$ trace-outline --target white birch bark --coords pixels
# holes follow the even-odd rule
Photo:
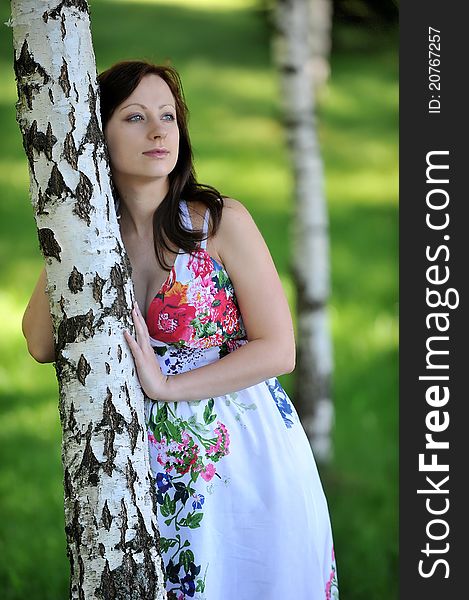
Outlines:
[[[309,18],[308,45],[310,49],[310,58],[309,63],[312,74],[314,89],[317,96],[325,85],[330,75],[330,64],[331,38],[333,7],[332,0],[309,0],[310,5]]]
[[[332,369],[332,351],[326,305],[330,290],[329,260],[328,216],[323,185],[323,169],[316,131],[314,81],[312,64],[310,0],[277,0],[275,17],[276,33],[274,40],[274,53],[279,69],[284,118],[288,141],[291,150],[295,181],[294,258],[294,274],[297,296],[298,320],[298,352],[295,402],[316,457],[321,463],[331,458],[331,431],[334,414],[330,388]]]
[[[62,455],[64,475],[65,528],[71,569],[70,599],[165,599],[156,514],[156,498],[150,473],[146,431],[144,425],[144,398],[137,379],[132,358],[123,337],[124,328],[131,328],[130,309],[133,294],[129,262],[121,240],[113,203],[106,152],[100,124],[95,61],[91,38],[88,6],[86,0],[12,0],[12,25],[19,101],[17,115],[29,164],[31,191],[40,245],[46,261],[47,276],[57,355],[56,368],[60,392],[59,409],[63,432]]]

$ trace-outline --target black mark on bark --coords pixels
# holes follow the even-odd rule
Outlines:
[[[83,275],[77,270],[75,266],[74,266],[68,280],[68,286],[70,290],[74,294],[83,291],[84,279]]]
[[[66,499],[71,499],[73,495],[73,487],[71,478],[70,473],[68,467],[66,467],[64,471],[64,494]]]
[[[68,74],[68,69],[67,62],[63,59],[60,75],[58,81],[67,98],[70,96],[70,91],[71,87]]]
[[[96,302],[100,304],[101,308],[103,307],[102,299],[102,295],[103,287],[105,283],[105,280],[101,278],[98,274],[96,274],[93,280],[92,287],[93,293],[93,297]]]
[[[92,146],[93,160],[95,168],[96,178],[99,186],[101,186],[99,164],[102,159],[107,160],[107,156],[105,151],[103,151],[105,147],[104,136],[98,119],[96,106],[97,104],[97,97],[93,86],[90,80],[88,91],[88,98],[90,117],[88,123],[86,132],[80,144],[78,151],[80,155],[84,150],[85,145],[89,143]]]
[[[127,427],[130,439],[131,447],[131,451],[133,455],[138,440],[139,432],[141,432],[141,428],[139,424],[138,417],[136,410],[131,406],[131,412],[132,418],[130,422]]]
[[[87,361],[83,354],[81,354],[77,367],[77,378],[84,387],[86,378],[88,376],[91,371],[91,369],[90,365]]]
[[[109,567],[108,559],[106,561],[105,566],[102,573],[99,587],[96,589],[95,594],[96,598],[110,599],[112,598],[117,599],[118,597],[117,591],[114,582],[114,576]]]
[[[77,341],[83,341],[93,336],[95,328],[94,325],[94,315],[92,309],[90,309],[87,314],[74,316],[69,318],[64,318],[59,325],[57,336],[57,352],[62,351],[68,343],[73,343]]]
[[[111,367],[110,367],[109,363],[105,362],[105,366],[106,374],[109,375],[111,371]]]
[[[125,551],[126,544],[125,537],[126,539],[126,534],[128,530],[128,518],[126,505],[124,500],[122,497],[121,502],[121,510],[119,514],[121,520],[119,528],[120,532],[120,538],[119,542],[115,546],[115,550],[119,549]]]
[[[21,102],[23,97],[25,98],[28,108],[32,110],[32,102],[36,93],[39,92],[41,86],[39,82],[32,82],[32,76],[37,75],[43,78],[42,85],[46,84],[51,80],[44,68],[34,60],[33,56],[29,51],[27,40],[25,40],[21,49],[19,57],[14,61],[14,69],[16,77],[18,92],[19,102]]]
[[[117,354],[118,362],[120,363],[122,359],[122,348],[119,343],[119,345],[117,347]]]
[[[49,214],[48,211],[44,210],[46,202],[46,199],[41,190],[39,188],[38,192],[37,205],[37,214],[40,215]]]
[[[81,519],[80,508],[80,504],[78,500],[76,500],[70,508],[70,512],[72,513],[72,518],[68,522],[65,528],[67,539],[69,545],[74,545],[76,549],[80,548],[82,541],[82,535],[84,528],[80,523]]]
[[[71,406],[69,415],[68,424],[68,428],[71,433],[74,431],[77,425],[77,422],[74,415],[75,409],[73,402],[71,402]]]
[[[54,9],[45,12],[42,17],[46,24],[49,18],[53,19],[57,19],[61,15],[63,8],[75,8],[84,13],[89,14],[88,5],[85,0],[62,0]]]
[[[127,461],[126,474],[127,486],[131,493],[132,501],[137,506],[137,502],[134,483],[137,479],[137,475],[133,466],[132,462],[128,457]]]
[[[90,200],[92,196],[93,188],[92,184],[88,177],[84,173],[80,172],[80,179],[75,192],[77,200],[73,212],[80,218],[86,222],[88,226],[91,224],[90,213],[95,208],[91,205]]]
[[[75,110],[72,106],[70,111],[68,115],[69,121],[73,132],[75,129],[76,120],[75,117]]]
[[[105,548],[103,544],[101,543],[99,543],[98,548],[99,553],[102,558],[104,558],[105,554]]]
[[[81,486],[87,484],[93,486],[97,486],[99,481],[99,477],[98,473],[100,468],[100,464],[93,451],[91,443],[92,431],[92,425],[90,424],[86,433],[86,442],[81,464],[77,471],[77,475],[81,476]]]
[[[38,235],[40,248],[42,252],[45,257],[51,257],[55,258],[61,263],[60,254],[62,250],[60,246],[56,240],[53,231],[47,228],[42,229],[38,230]]]
[[[78,155],[73,136],[72,132],[67,132],[64,142],[64,150],[63,155],[67,161],[74,169],[78,169]]]
[[[54,197],[61,198],[65,194],[70,193],[71,195],[71,191],[66,185],[64,179],[56,164],[54,164],[52,168],[51,173],[45,193],[47,197],[56,196]]]
[[[109,531],[112,523],[113,518],[109,510],[108,504],[106,499],[102,512],[101,519],[102,524],[103,524],[107,531]]]
[[[66,34],[65,20],[65,16],[63,13],[61,16],[61,30],[62,42],[65,38]]]
[[[48,160],[52,161],[52,149],[58,139],[53,135],[50,123],[48,125],[46,133],[37,130],[37,122],[35,119],[23,137],[23,143],[30,166],[34,173],[34,149],[38,153],[43,152]]]
[[[112,400],[112,393],[108,387],[103,409],[103,418],[96,426],[96,431],[104,430],[104,436],[105,440],[104,449],[104,455],[107,456],[107,460],[102,466],[105,472],[111,477],[115,465],[114,463],[116,455],[116,451],[114,449],[115,432],[122,434],[125,424],[125,420],[123,416],[117,412]]]
[[[139,600],[142,598],[152,598],[156,597],[158,583],[155,570],[155,566],[151,556],[151,546],[145,549],[143,562],[137,564],[134,559],[132,553],[126,553],[123,558],[122,564],[111,571],[107,560],[101,578],[100,586],[96,589],[95,593],[97,598],[117,600]]]
[[[111,282],[116,291],[116,298],[111,308],[112,314],[118,318],[120,318],[128,314],[127,304],[124,292],[124,279],[121,268],[119,264],[115,264],[111,269],[110,278],[111,278]]]

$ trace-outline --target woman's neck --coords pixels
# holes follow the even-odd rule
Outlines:
[[[169,188],[169,184],[168,179],[153,181],[146,183],[127,183],[123,185],[116,181],[115,184],[118,191],[120,202],[120,224],[122,233],[143,238],[153,233],[153,214],[165,197]]]

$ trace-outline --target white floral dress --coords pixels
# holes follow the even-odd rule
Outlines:
[[[337,578],[328,508],[309,443],[292,404],[276,377],[232,394],[198,401],[166,403],[147,400],[145,405],[151,464],[157,494],[159,526],[169,600],[324,600],[338,599]],[[212,363],[247,342],[245,331],[230,278],[223,266],[210,256],[203,242],[194,254],[179,254],[169,276],[150,305],[147,320],[152,345],[164,374],[176,374]],[[186,202],[181,201],[180,207],[186,228],[192,226]]]

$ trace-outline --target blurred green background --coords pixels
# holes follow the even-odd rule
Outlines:
[[[397,152],[398,132],[397,33],[392,2],[382,2],[383,11],[374,10],[365,2],[343,2],[336,2],[330,80],[318,103],[318,126],[323,155],[330,220],[332,271],[332,296],[329,304],[335,352],[334,395],[336,414],[333,463],[321,471],[333,525],[342,600],[390,600],[398,597],[398,551],[397,268]],[[281,121],[277,76],[270,57],[270,32],[264,9],[267,3],[254,0],[95,0],[90,2],[95,52],[99,71],[124,58],[144,58],[158,62],[169,60],[180,71],[191,113],[190,123],[199,179],[242,201],[250,209],[268,243],[294,311],[295,301],[289,272],[290,238],[286,226],[293,212],[292,179]],[[68,564],[63,526],[63,494],[57,390],[53,366],[38,365],[29,357],[21,333],[21,316],[42,265],[28,192],[27,166],[15,117],[16,90],[13,75],[11,30],[1,24],[0,47],[0,322],[0,597],[4,600],[63,600],[68,597]],[[9,2],[0,6],[0,24],[9,18]],[[288,390],[292,391],[292,375],[283,380]]]

